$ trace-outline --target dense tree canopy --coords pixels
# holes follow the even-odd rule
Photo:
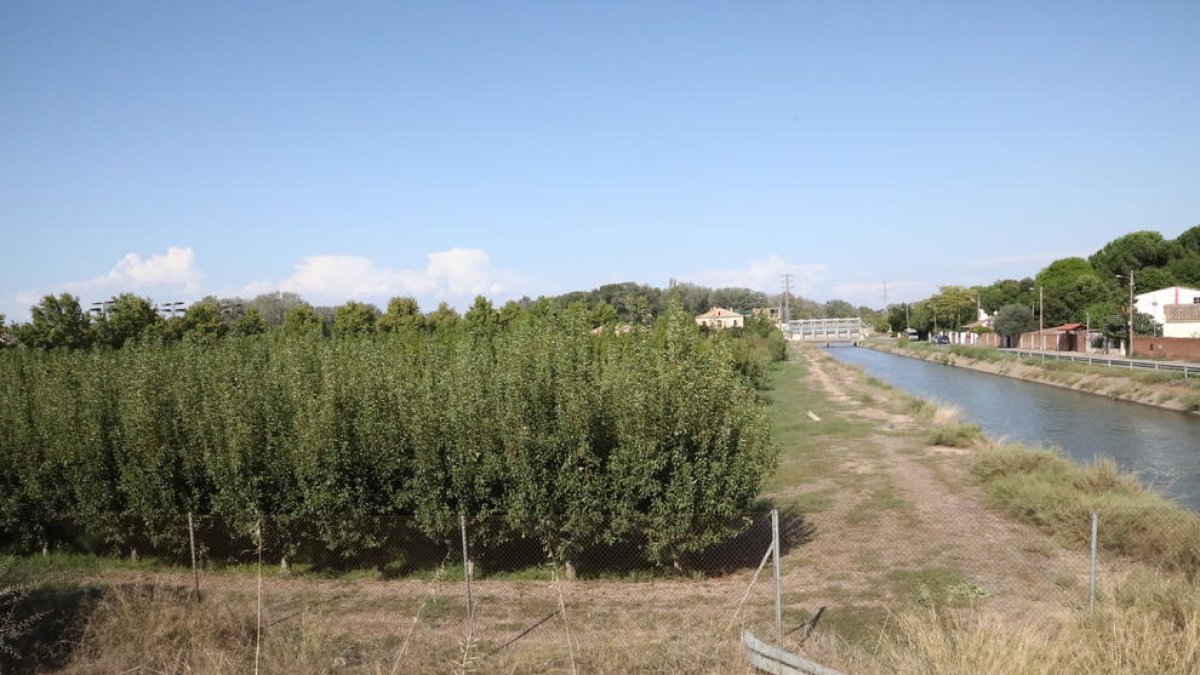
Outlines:
[[[383,332],[392,332],[406,329],[419,329],[424,328],[425,320],[415,299],[410,297],[397,297],[390,300],[386,311],[376,322],[377,328]]]
[[[1042,289],[1044,308],[1044,325],[1048,327],[1071,322],[1083,322],[1085,309],[1110,297],[1114,291],[1112,285],[1101,277],[1086,259],[1079,258],[1066,258],[1054,262],[1039,273],[1034,282]]]
[[[128,341],[120,351],[4,350],[0,359],[0,548],[62,546],[71,536],[55,528],[58,516],[68,513],[87,520],[90,538],[83,546],[119,547],[139,536],[167,538],[180,534],[172,518],[187,512],[253,520],[261,514],[312,519],[381,515],[409,515],[428,536],[444,539],[456,534],[458,517],[467,517],[473,536],[485,542],[530,537],[558,560],[568,560],[585,546],[627,541],[658,562],[670,562],[736,532],[775,459],[760,401],[740,364],[741,350],[783,341],[770,324],[754,320],[744,332],[702,333],[682,308],[669,309],[647,329],[593,334],[586,306],[556,309],[548,302],[534,303],[503,325],[489,301],[480,298],[462,320],[430,331],[406,330],[387,335],[356,333],[349,339],[325,339],[313,309],[300,304],[287,310],[283,330],[260,336],[210,339],[217,313],[211,302],[193,306],[186,338],[179,342]],[[368,534],[328,528],[317,535],[342,552],[373,546]],[[136,531],[121,526],[132,515],[145,524]],[[236,324],[263,321],[253,309]]]
[[[94,323],[95,343],[113,348],[119,348],[131,340],[137,340],[151,333],[154,326],[163,320],[149,300],[130,293],[124,293],[114,298],[108,306],[107,311]]]
[[[31,308],[31,321],[19,327],[17,334],[20,342],[34,348],[49,349],[59,348],[76,349],[90,346],[92,340],[89,318],[82,309],[76,296],[65,293],[58,296],[46,295],[38,304]]]
[[[1151,231],[1138,231],[1123,236],[1111,241],[1089,258],[1091,265],[1100,276],[1107,279],[1119,274],[1128,274],[1130,270],[1139,270],[1150,267],[1165,267],[1183,250],[1176,242],[1165,240],[1160,233]],[[1153,288],[1139,288],[1139,292]]]
[[[334,309],[333,332],[336,337],[349,337],[367,334],[374,331],[378,310],[372,305],[365,303],[350,301]]]

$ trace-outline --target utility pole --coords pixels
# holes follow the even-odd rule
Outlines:
[[[1045,352],[1044,314],[1044,287],[1039,285],[1039,331],[1041,342],[1041,351]]]
[[[791,286],[794,280],[794,274],[790,273],[786,273],[782,275],[782,281],[784,289],[783,304],[783,320],[786,325],[790,320],[790,304]]]
[[[1127,357],[1132,359],[1133,355],[1134,321],[1135,306],[1134,303],[1134,272],[1131,268],[1129,275],[1129,285],[1130,293],[1129,308],[1128,331]]]
[[[884,306],[883,310],[889,334],[890,336],[893,331],[890,321],[890,314],[888,300],[887,282],[883,280],[883,292]]]

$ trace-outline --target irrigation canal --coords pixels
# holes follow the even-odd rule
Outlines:
[[[843,362],[861,366],[868,374],[924,399],[957,405],[966,420],[981,426],[990,437],[1059,448],[1074,460],[1086,462],[1097,456],[1111,456],[1123,469],[1136,471],[1143,480],[1192,510],[1200,510],[1200,417],[1074,391],[875,351],[847,346],[826,349],[827,353]]]

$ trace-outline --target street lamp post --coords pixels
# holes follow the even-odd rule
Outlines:
[[[1129,302],[1126,353],[1127,358],[1133,358],[1134,319],[1135,310],[1134,299],[1134,290],[1135,286],[1134,277],[1134,271],[1131,269],[1128,275],[1129,287]],[[1118,275],[1117,278],[1125,278],[1125,275]]]

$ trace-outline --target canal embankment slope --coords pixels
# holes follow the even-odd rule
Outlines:
[[[868,348],[901,356],[1047,385],[1170,410],[1200,414],[1200,378],[1183,378],[1174,373],[1163,371],[1133,371],[1096,365],[1014,356],[995,349],[956,345],[941,347],[912,343],[903,345],[875,339],[860,344]]]

